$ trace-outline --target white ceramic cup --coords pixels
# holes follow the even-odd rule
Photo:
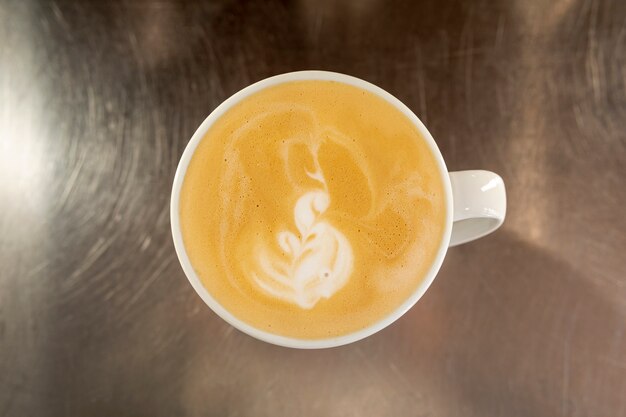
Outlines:
[[[399,318],[417,302],[432,283],[440,267],[449,247],[471,241],[493,232],[503,223],[506,211],[506,199],[505,188],[502,178],[496,174],[488,171],[479,170],[448,172],[440,151],[430,133],[416,115],[398,99],[382,89],[366,81],[347,75],[324,71],[301,71],[278,75],[265,79],[251,85],[236,93],[221,104],[209,115],[195,132],[182,155],[175,175],[171,199],[170,213],[173,238],[178,257],[184,271],[192,286],[208,306],[223,319],[236,328],[253,337],[274,344],[288,347],[309,349],[334,347],[354,342],[377,332],[389,325]],[[287,82],[301,80],[329,80],[352,85],[371,92],[388,101],[413,122],[434,154],[443,183],[446,203],[446,216],[443,236],[436,256],[429,270],[419,286],[410,296],[389,315],[361,330],[337,337],[310,340],[287,337],[270,333],[254,327],[237,318],[215,300],[203,285],[193,268],[185,249],[180,228],[179,213],[180,192],[187,168],[197,146],[213,123],[234,105],[252,94],[268,87]]]

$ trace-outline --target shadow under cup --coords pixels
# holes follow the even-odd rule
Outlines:
[[[357,341],[374,333],[393,323],[418,301],[431,284],[440,267],[449,245],[452,226],[452,215],[453,211],[451,182],[443,158],[431,135],[415,114],[396,98],[374,85],[354,77],[336,73],[321,71],[303,71],[279,75],[258,82],[243,89],[232,96],[215,109],[205,120],[193,135],[182,156],[175,175],[171,200],[171,222],[173,238],[177,254],[184,271],[192,286],[208,306],[223,319],[236,328],[255,338],[277,345],[298,348],[322,348],[338,346]],[[338,336],[323,338],[305,339],[279,335],[259,328],[239,319],[212,296],[203,283],[192,265],[185,247],[181,230],[180,211],[181,190],[192,158],[209,129],[228,111],[243,100],[262,90],[285,83],[298,81],[331,81],[350,85],[369,92],[389,103],[406,118],[419,133],[433,156],[443,190],[443,202],[445,213],[440,242],[416,289],[390,313],[369,325],[359,330]]]

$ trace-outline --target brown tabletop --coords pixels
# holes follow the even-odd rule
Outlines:
[[[626,2],[622,0],[337,1],[319,0],[272,2],[83,1],[79,2],[0,0],[0,416],[626,416]],[[193,131],[213,108],[238,89],[267,76],[299,69],[325,69],[351,74],[377,84],[403,100],[430,128],[451,170],[482,168],[501,173],[508,190],[508,217],[502,229],[485,239],[450,250],[435,283],[415,307],[388,329],[352,345],[320,351],[300,351],[268,345],[234,330],[209,310],[187,282],[175,254],[169,228],[169,195],[176,164]]]

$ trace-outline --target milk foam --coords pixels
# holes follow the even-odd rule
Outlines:
[[[216,301],[236,317],[256,328],[276,334],[307,339],[341,336],[368,326],[395,310],[413,293],[432,263],[442,236],[446,213],[445,198],[436,160],[412,123],[394,107],[371,93],[345,84],[316,81],[302,81],[269,88],[247,98],[230,109],[214,123],[196,149],[185,175],[180,198],[180,218],[184,244],[190,260],[203,285]]]
[[[257,270],[252,274],[255,282],[266,294],[297,305],[304,309],[310,309],[323,298],[329,298],[346,284],[352,272],[354,258],[351,246],[347,238],[338,229],[322,218],[331,202],[322,173],[318,172],[313,174],[309,173],[310,177],[320,181],[324,188],[307,192],[298,198],[293,211],[295,225],[299,233],[297,234],[289,230],[280,231],[277,235],[277,242],[285,257],[277,257],[271,250],[264,246],[256,254]]]

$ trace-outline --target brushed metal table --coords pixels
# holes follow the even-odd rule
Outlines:
[[[0,0],[0,416],[626,416],[626,2],[621,0],[333,1],[328,0],[179,2],[175,1],[38,1]],[[508,218],[503,228],[490,237],[451,250],[433,287],[407,315],[379,334],[345,347],[319,351],[292,350],[261,343],[231,328],[205,307],[186,280],[176,258],[170,236],[168,200],[176,163],[195,128],[216,105],[240,88],[267,76],[299,69],[325,69],[351,74],[378,84],[405,102],[429,126],[451,170],[482,168],[501,173],[508,188]]]

